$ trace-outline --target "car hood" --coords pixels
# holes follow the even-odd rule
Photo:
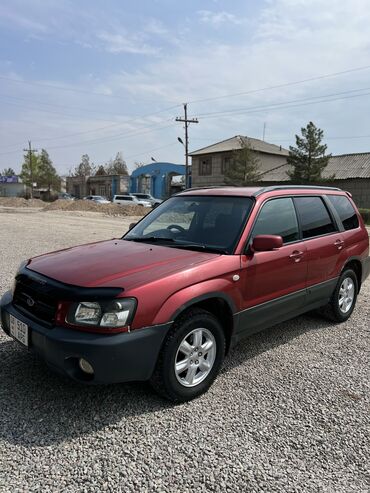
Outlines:
[[[126,290],[162,278],[179,271],[189,269],[196,264],[202,263],[218,257],[219,255],[210,253],[198,252],[163,246],[133,242],[118,239],[106,241],[74,247],[42,255],[31,259],[27,268],[53,279],[68,284],[86,287],[120,287]]]

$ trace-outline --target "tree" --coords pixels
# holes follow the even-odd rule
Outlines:
[[[328,164],[331,154],[326,155],[327,145],[322,144],[323,135],[323,131],[315,126],[313,122],[309,122],[305,128],[301,128],[302,137],[296,135],[296,147],[290,146],[289,155],[286,162],[293,168],[286,172],[292,181],[297,184],[317,182],[323,181],[322,173]],[[334,175],[326,179],[329,180],[334,179]]]
[[[105,168],[108,175],[128,175],[128,171],[126,163],[124,160],[121,152],[117,152],[115,159],[113,161],[111,160],[106,164]]]
[[[32,182],[38,184],[39,164],[39,158],[36,153],[32,151],[31,154],[31,163],[30,160],[30,155],[27,151],[24,155],[24,161],[22,165],[21,174],[20,172],[20,177],[23,183],[30,187],[32,186]]]
[[[42,149],[40,154],[38,158],[38,187],[44,187],[48,189],[49,195],[51,190],[60,191],[61,181],[58,175],[56,170],[53,165],[48,153],[45,149]]]
[[[135,169],[138,169],[146,165],[142,162],[135,161],[134,164]]]
[[[0,176],[12,176],[17,174],[15,172],[12,167],[11,169],[9,166],[9,168],[5,168],[1,173],[0,171]]]
[[[75,167],[74,172],[74,176],[80,176],[85,177],[90,176],[94,174],[94,165],[90,164],[90,160],[89,155],[86,154],[82,155],[80,164]]]
[[[103,165],[100,165],[97,170],[95,174],[97,176],[102,176],[107,175],[107,173]]]
[[[225,172],[225,183],[235,186],[244,186],[252,182],[258,181],[259,177],[258,167],[259,169],[259,161],[255,156],[252,149],[248,144],[244,143],[241,149],[233,152],[229,167]]]

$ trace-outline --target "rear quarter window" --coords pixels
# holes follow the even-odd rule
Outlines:
[[[359,220],[355,210],[348,198],[348,197],[340,195],[328,195],[327,197],[337,212],[345,230],[355,229],[359,227]]]
[[[299,217],[301,226],[303,239],[319,236],[335,232],[336,228],[326,206],[321,197],[315,196],[310,197],[295,197],[294,200]]]

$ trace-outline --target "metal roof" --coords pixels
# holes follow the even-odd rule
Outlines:
[[[340,180],[358,178],[370,178],[370,153],[356,153],[354,154],[348,154],[333,156],[329,159],[329,162],[323,173],[323,178],[329,178],[333,175],[335,175],[335,180]],[[288,181],[289,179],[287,172],[291,167],[287,164],[281,164],[262,174],[259,181],[271,182],[276,181],[280,182]]]
[[[288,150],[276,145],[265,142],[261,140],[245,136],[238,135],[233,137],[209,146],[200,149],[192,152],[188,155],[195,156],[207,154],[211,154],[219,152],[226,152],[231,151],[238,150],[247,145],[254,151],[283,156],[287,156],[290,152]]]

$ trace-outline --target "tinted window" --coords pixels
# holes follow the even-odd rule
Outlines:
[[[345,230],[356,229],[359,225],[359,221],[356,213],[350,201],[346,196],[332,195],[328,195],[328,198],[336,210],[342,222],[343,226]]]
[[[207,248],[216,248],[231,253],[237,242],[253,203],[249,197],[211,196],[179,196],[169,199],[154,210],[124,236],[124,240],[149,241],[159,245],[161,241],[167,246],[207,251]]]
[[[304,238],[308,238],[323,235],[334,232],[336,230],[328,211],[323,201],[320,197],[298,197],[294,199],[300,219],[303,237]]]
[[[293,202],[291,198],[282,198],[268,201],[262,208],[252,232],[252,237],[263,234],[264,235],[277,235],[282,237],[284,243],[295,241],[299,240],[299,232],[297,219]]]

